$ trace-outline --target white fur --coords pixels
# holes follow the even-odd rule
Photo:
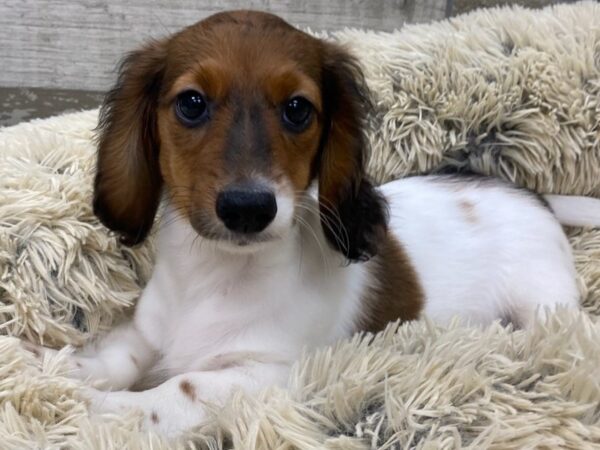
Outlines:
[[[472,324],[486,325],[497,319],[508,319],[524,327],[534,318],[536,309],[554,308],[558,304],[577,307],[579,297],[570,245],[560,225],[550,211],[533,195],[492,180],[470,181],[457,181],[445,178],[414,177],[384,185],[383,190],[390,202],[391,217],[390,226],[404,247],[416,269],[426,297],[425,314],[438,323],[446,323],[457,315]],[[600,213],[595,217],[596,224],[600,223]]]
[[[560,223],[564,225],[584,227],[593,227],[598,226],[598,219],[600,216],[600,202],[594,198],[578,196],[550,195],[545,195],[544,198],[548,203],[553,211],[555,216]]]
[[[240,253],[219,244],[199,238],[186,220],[167,207],[159,235],[155,270],[137,306],[133,320],[117,328],[93,348],[72,357],[74,376],[95,381],[112,392],[88,390],[94,409],[102,412],[135,407],[144,411],[147,426],[173,437],[206,419],[204,402],[223,403],[237,385],[247,391],[285,382],[289,366],[305,348],[323,346],[350,335],[362,313],[361,299],[366,288],[378,280],[371,279],[370,263],[345,265],[341,256],[329,248],[321,231],[315,198],[308,197],[296,204],[296,222],[285,233],[278,229],[278,238]],[[553,308],[560,303],[577,308],[578,295],[570,246],[560,226],[550,211],[536,197],[494,181],[451,181],[442,177],[414,177],[386,184],[381,188],[390,203],[390,230],[407,253],[425,293],[425,315],[444,324],[457,315],[469,323],[484,325],[498,319],[510,319],[520,326],[528,326],[539,306]],[[140,393],[126,390],[147,377],[163,383]],[[277,196],[287,223],[293,203],[289,194]],[[183,385],[193,386],[194,396],[184,393]],[[569,199],[561,198],[565,219]],[[600,225],[600,213],[590,221]]]

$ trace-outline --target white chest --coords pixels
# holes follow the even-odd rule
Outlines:
[[[364,268],[358,265],[344,267],[338,264],[319,265],[323,255],[313,258],[305,248],[302,258],[285,248],[279,248],[275,257],[237,256],[233,259],[209,261],[173,255],[172,261],[160,260],[136,310],[136,323],[160,355],[159,367],[170,376],[192,370],[200,370],[223,355],[240,354],[262,355],[266,358],[291,362],[298,357],[303,349],[328,344],[349,334],[356,320],[365,274]]]

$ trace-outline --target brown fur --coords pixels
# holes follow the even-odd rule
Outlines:
[[[141,240],[147,233],[152,225],[154,215],[158,206],[161,184],[160,173],[155,163],[159,148],[156,124],[155,109],[166,52],[163,44],[153,43],[138,51],[132,53],[122,62],[121,71],[117,85],[106,97],[105,105],[111,105],[102,109],[100,121],[99,149],[94,194],[94,211],[108,227],[120,232],[125,243],[132,244]]]
[[[319,196],[326,234],[331,244],[352,260],[365,259],[376,253],[376,241],[385,229],[385,215],[381,213],[357,216],[355,205],[361,204],[369,210],[383,211],[383,204],[364,178],[364,144],[362,124],[368,106],[361,72],[354,60],[338,46],[309,36],[273,15],[257,12],[238,11],[217,14],[187,28],[167,39],[150,44],[126,57],[118,81],[101,110],[99,149],[94,201],[95,212],[108,227],[120,233],[125,243],[131,245],[143,241],[151,228],[161,193],[165,185],[173,204],[201,235],[215,239],[228,237],[215,214],[215,202],[218,192],[229,184],[242,182],[257,174],[271,180],[286,180],[294,191],[304,191],[315,177],[319,179]],[[190,89],[200,91],[209,101],[210,120],[201,126],[188,129],[179,122],[174,112],[177,94]],[[291,132],[282,125],[281,113],[284,103],[297,94],[305,97],[315,108],[309,125],[301,132]],[[340,244],[340,235],[349,236]]]
[[[196,390],[194,386],[188,381],[186,380],[182,380],[180,384],[180,388],[183,393],[191,400],[194,401],[196,400]]]
[[[158,414],[154,411],[153,410],[150,416],[150,420],[151,418],[152,423],[157,424],[161,421],[160,420]]]
[[[368,263],[375,284],[369,288],[362,302],[363,308],[363,318],[357,329],[363,331],[376,332],[383,329],[387,323],[397,320],[406,321],[418,319],[423,307],[424,295],[417,274],[403,248],[389,233],[383,240],[379,254]]]

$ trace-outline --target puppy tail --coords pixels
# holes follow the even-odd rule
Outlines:
[[[544,195],[543,197],[550,207],[558,221],[563,225],[585,227],[600,227],[600,199],[590,197],[561,195]]]

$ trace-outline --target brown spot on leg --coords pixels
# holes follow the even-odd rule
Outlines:
[[[152,411],[150,417],[152,423],[157,424],[158,424],[160,420],[159,417],[155,411]]]
[[[459,207],[463,212],[467,221],[468,222],[474,224],[478,222],[478,218],[475,212],[475,205],[471,202],[467,200],[461,200],[459,203]]]
[[[185,395],[193,401],[197,400],[196,399],[196,392],[195,388],[190,382],[186,380],[182,380],[180,384],[180,388],[184,394]]]

